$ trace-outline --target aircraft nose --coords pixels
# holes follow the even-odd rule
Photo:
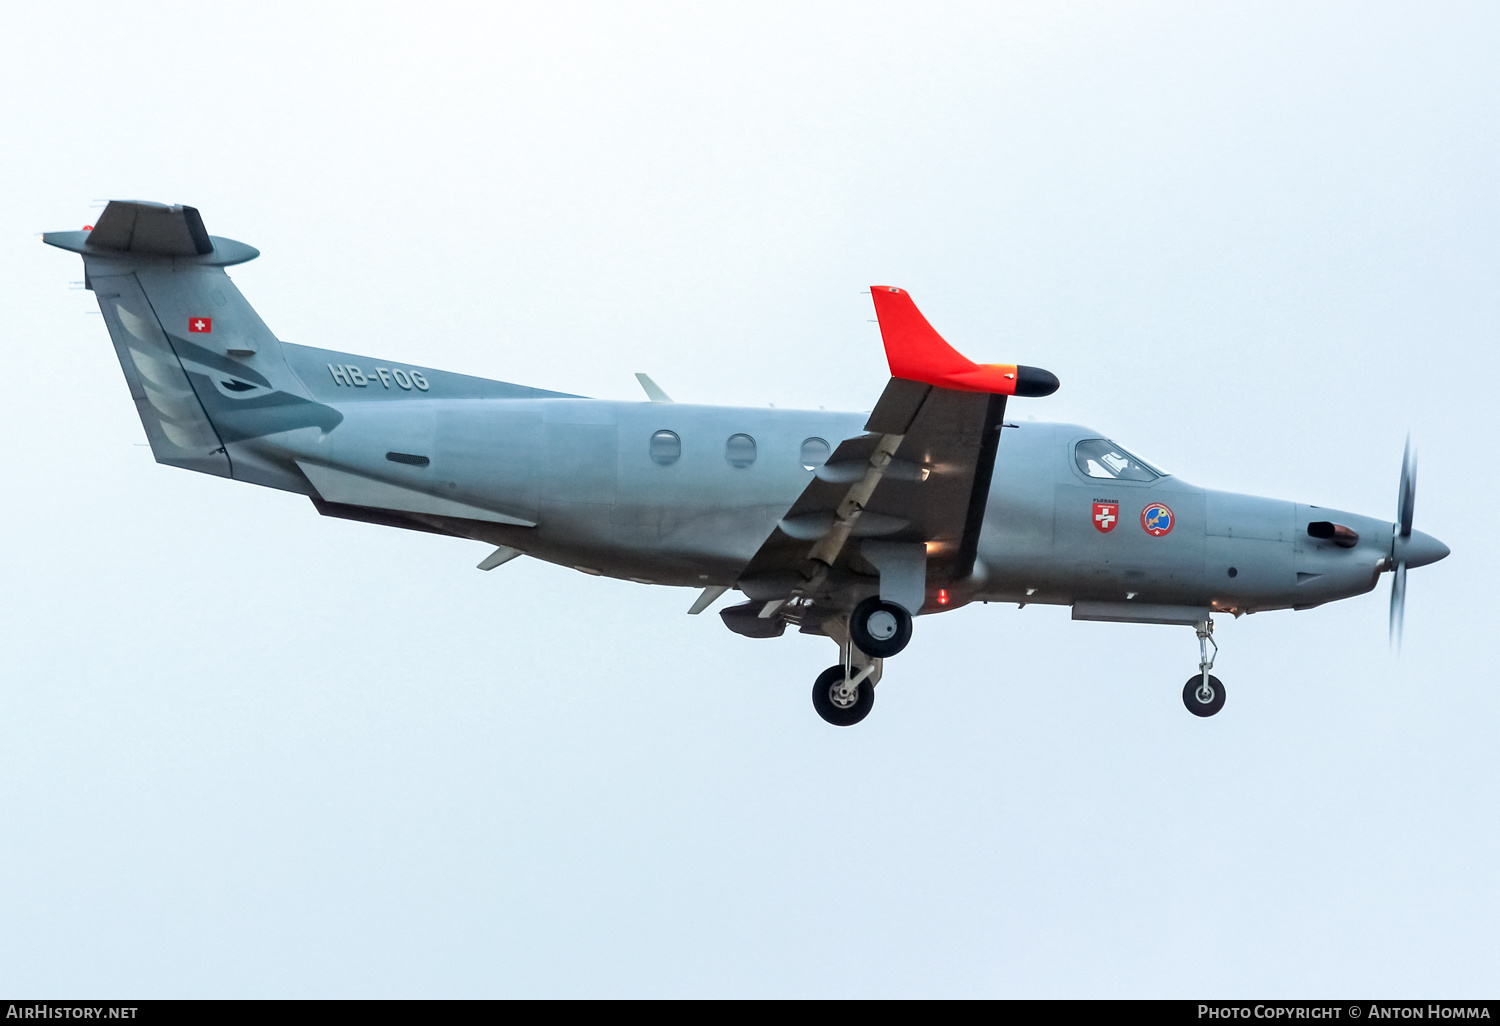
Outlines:
[[[1421,531],[1413,530],[1410,538],[1406,545],[1406,561],[1409,568],[1420,567],[1439,561],[1450,554],[1450,549],[1437,539]]]

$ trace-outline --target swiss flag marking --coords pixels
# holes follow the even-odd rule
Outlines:
[[[188,329],[190,333],[211,333],[212,329],[212,319],[205,317],[194,317],[189,320]]]
[[[1104,533],[1112,531],[1118,522],[1119,505],[1115,503],[1093,502],[1093,522],[1097,530]]]

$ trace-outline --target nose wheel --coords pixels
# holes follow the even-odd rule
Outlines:
[[[1183,687],[1182,698],[1188,711],[1199,717],[1213,716],[1223,708],[1227,696],[1223,683],[1209,672],[1213,668],[1214,660],[1208,653],[1209,646],[1213,646],[1213,656],[1217,657],[1217,646],[1212,637],[1213,623],[1211,619],[1195,625],[1200,647],[1200,664],[1199,673],[1190,678]]]
[[[1184,704],[1189,711],[1198,716],[1205,717],[1213,716],[1223,708],[1226,695],[1224,686],[1218,678],[1212,675],[1193,675],[1184,685],[1182,696]]]
[[[832,666],[819,675],[813,687],[812,698],[815,710],[827,722],[836,726],[851,726],[860,722],[868,715],[873,705],[874,682],[871,676],[875,667],[873,663],[861,670],[851,668],[847,673],[844,664]]]

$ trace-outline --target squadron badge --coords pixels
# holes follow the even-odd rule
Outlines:
[[[1119,503],[1114,503],[1095,501],[1093,505],[1093,523],[1097,530],[1103,533],[1110,533],[1118,523],[1119,511]]]
[[[1141,512],[1141,522],[1144,530],[1149,534],[1155,537],[1164,536],[1171,532],[1175,522],[1174,513],[1164,504],[1156,502],[1148,505]]]

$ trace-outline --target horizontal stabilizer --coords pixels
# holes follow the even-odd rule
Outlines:
[[[92,245],[115,250],[171,256],[206,255],[214,250],[198,211],[195,207],[136,201],[111,201],[93,226],[89,241]]]
[[[260,254],[255,248],[236,241],[208,235],[197,208],[179,205],[170,206],[152,202],[111,200],[92,228],[86,231],[45,233],[42,240],[48,244],[85,255],[119,259],[144,259],[151,263],[165,259],[212,266],[229,266],[253,259]]]

